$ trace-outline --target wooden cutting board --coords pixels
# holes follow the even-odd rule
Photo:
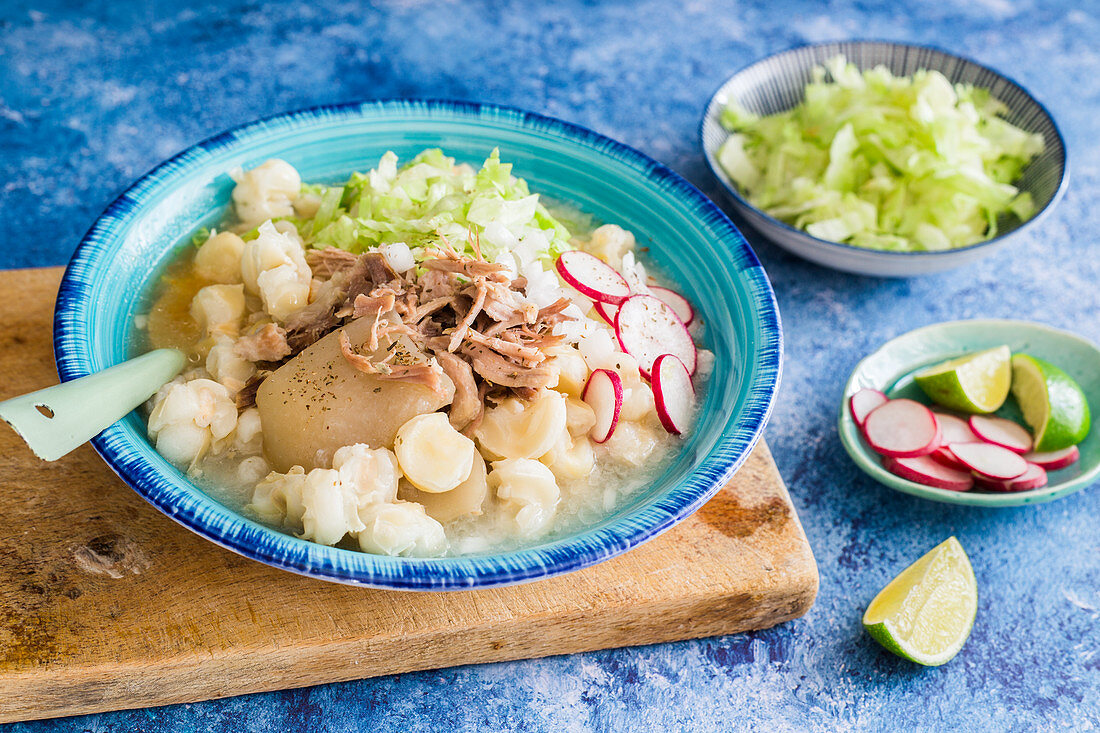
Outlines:
[[[769,627],[804,614],[814,601],[819,580],[814,558],[768,449],[761,442],[732,482],[699,512],[663,535],[621,557],[570,575],[508,588],[444,593],[412,593],[351,588],[272,569],[209,543],[158,512],[122,483],[88,445],[56,463],[40,463],[9,428],[0,424],[0,722],[184,702],[418,670],[719,635]],[[0,271],[0,399],[57,383],[51,349],[51,314],[61,269]]]

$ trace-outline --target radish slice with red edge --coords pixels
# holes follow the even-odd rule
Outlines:
[[[1075,445],[1068,448],[1056,451],[1038,453],[1034,452],[1024,454],[1024,459],[1031,463],[1038,465],[1048,471],[1061,469],[1079,461],[1080,455],[1078,447]]]
[[[1010,490],[1017,491],[1033,490],[1047,485],[1048,481],[1048,476],[1046,470],[1042,467],[1036,464],[1029,463],[1027,471],[1021,476],[1010,481]]]
[[[693,322],[695,316],[695,312],[689,300],[673,290],[660,286],[652,285],[648,285],[649,293],[671,307],[686,327]]]
[[[958,459],[951,450],[949,446],[943,446],[931,453],[930,457],[942,465],[956,470],[970,472],[969,467]]]
[[[671,307],[657,298],[649,295],[634,295],[623,301],[615,318],[615,329],[621,348],[636,359],[644,377],[650,378],[655,360],[663,354],[670,354],[678,358],[692,376],[696,369],[696,349],[690,333]]]
[[[623,401],[623,390],[621,378],[616,372],[606,369],[598,369],[591,374],[582,392],[581,399],[594,409],[595,423],[589,434],[596,443],[605,443],[612,435],[617,425]]]
[[[675,355],[663,354],[654,361],[652,375],[652,386],[656,410],[661,423],[669,433],[680,435],[686,430],[691,420],[695,403],[695,394],[690,375],[686,367]]]
[[[978,486],[989,491],[1004,492],[1015,492],[1033,490],[1045,486],[1048,482],[1048,477],[1045,469],[1036,464],[1029,463],[1026,472],[1017,478],[1006,480],[995,480],[980,475],[975,477]]]
[[[903,478],[925,485],[948,490],[963,492],[972,489],[975,482],[974,478],[970,473],[949,468],[939,463],[928,456],[905,458],[888,458],[884,460],[884,465],[888,471]]]
[[[1003,447],[1020,454],[1026,453],[1031,450],[1033,443],[1030,433],[1019,424],[1004,418],[981,415],[972,415],[969,420],[969,426],[980,440]]]
[[[849,400],[849,407],[854,421],[862,428],[868,414],[874,409],[888,401],[887,395],[877,390],[868,388],[864,388],[854,393]]]
[[[943,443],[947,445],[957,442],[977,442],[981,440],[971,429],[966,420],[950,414],[934,411],[943,436]]]
[[[626,281],[619,272],[592,254],[578,250],[570,250],[561,254],[556,262],[556,268],[561,277],[570,285],[584,295],[594,300],[618,305],[630,296],[630,289]]]
[[[894,399],[886,402],[873,410],[867,415],[863,427],[864,436],[875,451],[886,456],[897,458],[922,456],[931,453],[940,446],[940,431],[934,415],[926,406],[909,399]]]
[[[1020,455],[1001,446],[984,442],[970,442],[966,443],[953,443],[949,447],[954,456],[971,469],[983,477],[998,480],[1007,480],[1019,477],[1027,470],[1028,464]]]
[[[618,311],[618,307],[612,304],[596,301],[594,304],[594,309],[599,316],[610,325],[614,326],[615,321],[615,317]]]

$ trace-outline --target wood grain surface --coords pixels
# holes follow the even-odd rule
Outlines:
[[[819,579],[813,556],[767,447],[761,442],[732,482],[699,512],[662,536],[614,560],[565,576],[509,588],[445,593],[392,592],[341,586],[273,569],[211,544],[156,511],[117,478],[88,445],[52,465],[38,461],[9,428],[0,425],[0,722],[167,704],[426,669],[710,636],[769,627],[806,613],[815,598]],[[51,314],[61,269],[0,271],[0,399],[57,383],[51,349]]]

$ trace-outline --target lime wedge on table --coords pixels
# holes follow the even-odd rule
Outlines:
[[[1000,346],[960,357],[925,369],[914,375],[915,383],[935,402],[946,407],[971,413],[990,413],[1001,407],[1008,395],[1011,379],[1011,352],[1007,346]]]
[[[968,557],[956,538],[950,537],[907,568],[886,586],[873,600],[863,616],[863,624],[868,633],[888,650],[908,660],[927,666],[938,666],[952,659],[960,650],[971,632],[977,609],[977,594],[976,581]]]
[[[1041,452],[1061,450],[1081,442],[1090,430],[1090,413],[1087,399],[1078,384],[1058,367],[1026,354],[1018,354],[1012,358],[1012,392],[1023,413],[1024,419],[1033,430],[1035,450]]]

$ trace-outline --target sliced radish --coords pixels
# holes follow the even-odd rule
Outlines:
[[[598,369],[591,374],[581,395],[582,400],[594,409],[595,423],[589,434],[596,443],[605,443],[612,435],[617,425],[623,401],[623,390],[621,378],[616,372],[606,369]]]
[[[615,321],[615,317],[618,311],[618,307],[611,304],[598,301],[594,301],[594,309],[600,317],[610,325],[614,326]]]
[[[997,480],[979,476],[975,477],[977,483],[980,487],[991,491],[1006,492],[1028,491],[1043,487],[1048,483],[1048,477],[1046,472],[1040,465],[1029,463],[1025,473],[1016,478],[1008,480]]]
[[[594,255],[578,250],[570,250],[561,254],[556,263],[556,270],[567,283],[589,298],[618,305],[630,296],[630,288],[620,273]]]
[[[1029,463],[1027,471],[1021,476],[1010,481],[1011,491],[1020,491],[1031,490],[1043,487],[1048,484],[1048,478],[1046,470],[1037,464]]]
[[[670,354],[678,358],[693,376],[696,368],[696,351],[694,343],[687,329],[671,307],[655,297],[647,295],[634,295],[623,301],[615,318],[615,331],[622,349],[637,360],[643,376],[649,378],[655,361],[661,354]]]
[[[947,445],[957,442],[979,442],[980,438],[971,430],[966,420],[950,414],[934,411],[943,436],[943,443]]]
[[[942,446],[929,455],[931,458],[941,464],[949,468],[962,471],[970,471],[969,467],[957,458],[948,446]]]
[[[864,388],[856,392],[850,397],[849,406],[854,421],[862,428],[867,415],[874,409],[888,401],[887,395],[875,389]]]
[[[1031,452],[1024,455],[1024,459],[1031,463],[1038,465],[1048,471],[1053,470],[1057,470],[1076,463],[1079,459],[1080,455],[1078,447],[1075,445],[1068,448],[1056,451],[1039,453]]]
[[[657,414],[662,424],[669,433],[679,435],[687,429],[693,414],[695,402],[695,394],[690,375],[686,367],[675,355],[663,354],[654,361],[652,375],[652,386]]]
[[[984,442],[951,443],[949,447],[954,456],[971,469],[984,477],[999,480],[1013,479],[1022,475],[1027,469],[1028,464],[1020,455],[1001,446]]]
[[[695,312],[689,300],[675,291],[661,286],[649,285],[649,294],[657,298],[671,307],[686,327],[692,323],[695,317]]]
[[[969,471],[961,471],[946,467],[928,456],[905,458],[886,458],[884,465],[888,471],[903,478],[933,487],[956,491],[967,491],[973,488],[975,480]]]
[[[1026,453],[1031,450],[1033,443],[1030,433],[1019,424],[1004,418],[981,415],[972,415],[969,420],[969,426],[980,440],[1000,446],[1020,454]]]
[[[883,455],[896,458],[924,456],[940,447],[940,431],[934,415],[927,407],[910,399],[895,399],[886,402],[873,410],[867,415],[863,426],[865,438],[874,450]]]

